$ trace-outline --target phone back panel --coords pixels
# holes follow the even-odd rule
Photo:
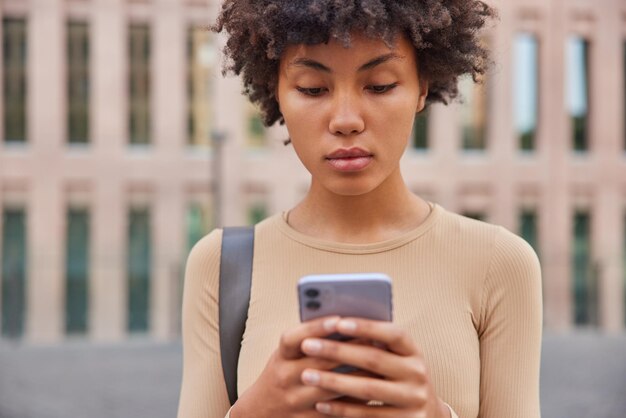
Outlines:
[[[375,320],[392,321],[392,305],[391,280],[387,275],[376,273],[362,274],[346,274],[316,275],[306,276],[300,279],[298,289],[301,321],[306,321],[320,317],[335,315],[346,317],[358,317]]]

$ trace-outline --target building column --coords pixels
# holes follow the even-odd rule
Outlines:
[[[457,105],[444,106],[440,104],[434,104],[429,111],[429,123],[433,128],[428,128],[432,138],[430,150],[432,155],[433,167],[442,167],[438,171],[435,182],[432,186],[433,190],[437,190],[437,203],[450,211],[455,212],[459,212],[459,199],[457,190],[459,167],[460,139],[460,131]]]
[[[623,94],[606,94],[607,91],[615,90],[617,86],[622,86],[618,91],[623,91],[623,57],[622,17],[614,11],[619,9],[616,1],[613,7],[598,8],[597,13],[604,30],[598,32],[593,48],[591,69],[603,67],[603,71],[591,71],[591,92],[593,125],[591,134],[593,151],[598,160],[596,181],[597,189],[594,198],[591,245],[592,259],[597,267],[599,318],[601,329],[611,333],[621,332],[624,328],[624,288],[622,268],[624,221],[620,180],[623,176],[622,160],[624,139],[622,132],[624,98]]]
[[[289,135],[285,126],[281,126],[277,124],[268,129],[267,133],[269,153],[268,159],[272,161],[270,169],[272,174],[268,188],[270,196],[269,201],[270,215],[278,212],[282,212],[293,208],[302,198],[302,187],[308,180],[310,176],[296,155],[292,145],[285,146],[283,142]],[[289,173],[289,175],[284,175],[284,173]]]
[[[221,210],[222,226],[243,225],[247,221],[246,209],[243,204],[244,200],[242,180],[244,177],[242,172],[245,168],[246,135],[245,110],[245,102],[246,98],[241,95],[242,88],[240,78],[229,75],[220,82],[216,83],[213,108],[215,112],[215,127],[218,132],[224,134],[221,152],[221,175],[219,179],[211,179],[221,183],[221,191],[220,202],[216,201],[215,205]],[[219,35],[216,43],[221,51],[225,43],[225,36]],[[216,67],[216,73],[220,73],[221,62]],[[214,164],[217,156],[214,152],[212,164]]]
[[[518,193],[513,182],[515,162],[517,151],[517,144],[515,140],[513,125],[513,98],[511,86],[513,85],[513,64],[512,48],[514,37],[513,28],[513,5],[508,2],[502,2],[498,11],[500,19],[493,35],[497,42],[491,42],[491,55],[498,57],[497,70],[493,69],[488,72],[487,79],[488,97],[492,101],[488,109],[489,113],[488,122],[487,154],[494,173],[498,173],[498,178],[490,207],[489,221],[502,226],[516,233],[518,223],[516,193]]]
[[[28,109],[29,119],[28,123],[29,145],[34,157],[33,176],[27,225],[27,231],[29,254],[27,288],[26,336],[29,341],[37,343],[57,342],[63,335],[64,301],[64,287],[63,240],[64,204],[59,177],[61,157],[65,147],[65,102],[65,31],[62,1],[58,0],[33,0],[31,4],[28,26],[28,80],[29,86]]]
[[[540,121],[552,121],[551,128],[542,131],[545,136],[541,139],[540,149],[542,160],[551,162],[547,175],[546,189],[541,202],[539,239],[544,263],[543,267],[545,312],[545,323],[551,329],[557,331],[566,331],[571,327],[572,319],[571,256],[572,228],[572,214],[568,186],[569,182],[568,163],[571,153],[570,129],[566,125],[563,75],[566,71],[564,48],[566,36],[566,5],[563,0],[550,2],[548,20],[552,30],[548,31],[542,43],[540,64],[544,83],[553,87],[550,95],[540,95]]]
[[[178,285],[183,265],[185,205],[183,180],[175,174],[178,170],[173,164],[183,158],[186,145],[186,118],[187,113],[186,88],[186,35],[181,2],[177,0],[159,0],[155,6],[153,71],[154,77],[153,92],[155,160],[163,167],[172,167],[161,171],[159,177],[155,179],[157,194],[154,200],[154,219],[153,250],[150,314],[151,332],[154,337],[162,340],[171,338],[176,334],[179,304]]]
[[[175,337],[179,327],[177,323],[180,306],[179,293],[179,285],[184,266],[183,252],[184,248],[184,224],[185,214],[184,197],[180,185],[170,183],[159,186],[156,198],[152,203],[154,204],[153,237],[154,244],[152,266],[150,315],[151,333],[156,339],[165,340]]]
[[[602,190],[595,196],[592,223],[592,236],[591,243],[593,264],[597,267],[599,318],[601,328],[612,333],[617,333],[623,331],[624,305],[624,292],[622,276],[622,234],[624,229],[622,208],[620,204],[620,192],[612,188],[607,188]]]
[[[125,338],[128,308],[127,304],[126,261],[124,256],[127,245],[127,212],[120,182],[108,180],[100,182],[95,193],[92,221],[93,235],[92,266],[91,270],[89,326],[92,339],[99,341],[119,341]]]
[[[4,241],[3,240],[4,218],[5,200],[4,195],[6,192],[5,187],[3,183],[3,177],[4,176],[0,175],[0,338],[2,335],[3,307],[2,302],[3,280],[4,280],[3,269],[3,256],[2,258]],[[0,167],[2,164],[2,147],[0,144]],[[0,24],[0,34],[1,32],[1,22]],[[0,109],[1,112],[1,106]],[[0,126],[1,129],[1,123]]]
[[[5,130],[4,121],[4,84],[4,80],[0,85],[0,97],[2,98],[0,101],[0,114],[3,117],[0,117],[0,133],[1,131],[0,137],[4,142],[4,128]],[[4,36],[3,19],[5,16],[4,12],[0,6],[0,36]],[[4,53],[0,54],[0,68],[4,69]],[[4,144],[3,142],[0,146],[0,162],[2,161],[2,157]],[[4,49],[0,45],[0,50]],[[1,318],[1,309],[0,311],[0,320]],[[4,70],[0,74],[4,75],[3,74]]]
[[[127,70],[126,45],[127,29],[123,12],[126,4],[121,0],[96,0],[93,4],[92,40],[93,44],[91,65],[93,92],[91,101],[92,115],[92,152],[97,156],[98,166],[94,168],[95,173],[92,226],[92,264],[90,282],[89,321],[90,337],[97,341],[120,341],[126,336],[127,304],[126,263],[125,257],[127,222],[127,212],[126,197],[122,188],[121,173],[119,167],[124,157],[127,139]]]

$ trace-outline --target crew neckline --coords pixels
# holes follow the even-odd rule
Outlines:
[[[427,202],[431,208],[431,211],[421,224],[414,228],[394,238],[378,242],[359,244],[337,242],[320,239],[307,235],[296,230],[286,222],[286,211],[276,215],[275,220],[279,230],[289,238],[307,246],[321,250],[339,253],[352,254],[368,254],[384,252],[400,247],[424,235],[437,221],[440,217],[443,210],[439,205],[431,202]]]

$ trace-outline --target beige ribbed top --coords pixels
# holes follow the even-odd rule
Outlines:
[[[322,241],[304,235],[291,228],[279,214],[257,225],[256,230],[251,299],[238,370],[239,394],[252,385],[278,344],[281,333],[299,322],[296,286],[299,277],[309,274],[369,272],[387,273],[393,280],[394,321],[410,333],[423,352],[438,395],[462,418],[539,418],[539,372],[542,318],[541,275],[537,257],[528,244],[505,229],[460,216],[434,205],[431,214],[420,226],[392,240],[369,244],[347,244]],[[222,374],[218,330],[218,291],[221,230],[215,230],[199,242],[190,253],[186,271],[183,308],[184,367],[178,418],[222,418],[228,413],[229,404]]]

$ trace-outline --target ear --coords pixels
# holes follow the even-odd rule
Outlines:
[[[418,99],[416,110],[416,114],[420,112],[425,108],[426,100],[429,90],[429,85],[428,81],[424,78],[421,78],[419,81],[420,93]]]

